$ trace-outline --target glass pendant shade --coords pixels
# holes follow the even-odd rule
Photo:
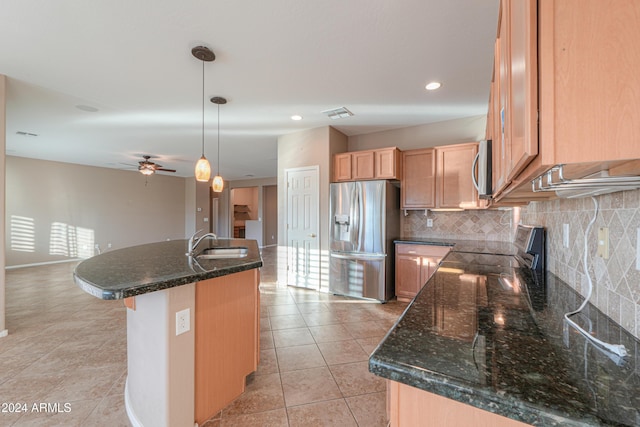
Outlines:
[[[218,175],[216,175],[213,180],[212,183],[212,190],[215,192],[219,193],[223,191],[224,183],[222,177]]]
[[[195,174],[196,180],[201,182],[205,182],[209,181],[211,174],[211,168],[209,162],[203,154],[202,157],[198,161],[195,167]]]

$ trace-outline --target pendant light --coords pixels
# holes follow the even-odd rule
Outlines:
[[[209,48],[202,46],[197,46],[192,49],[192,55],[202,61],[202,92],[201,96],[202,100],[202,155],[196,164],[195,169],[195,177],[197,181],[208,182],[211,175],[211,168],[209,163],[204,154],[204,74],[204,63],[213,61],[215,57],[214,53]]]
[[[220,105],[226,104],[227,100],[222,97],[214,97],[210,99],[212,103],[217,104],[218,108],[217,133],[217,174],[214,178],[212,182],[212,191],[219,193],[223,191],[224,183],[222,178],[220,175]]]

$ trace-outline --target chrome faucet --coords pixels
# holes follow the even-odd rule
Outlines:
[[[202,229],[197,231],[189,238],[188,243],[188,251],[185,255],[190,257],[194,256],[195,249],[201,241],[205,239],[210,237],[217,240],[217,235],[213,233],[206,233],[200,237],[196,237],[198,233],[202,232]]]

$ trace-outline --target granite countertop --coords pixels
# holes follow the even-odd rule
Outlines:
[[[262,260],[256,240],[234,239],[209,239],[197,246],[196,254],[207,248],[218,247],[246,247],[248,251],[247,256],[240,258],[212,259],[195,258],[186,256],[188,240],[163,241],[106,252],[83,261],[74,270],[74,280],[84,291],[98,298],[108,300],[125,298],[252,269],[262,267]]]
[[[486,253],[476,254],[459,252],[457,244],[370,357],[369,368],[374,374],[520,421],[538,426],[597,425],[640,426],[640,342],[590,304],[584,311],[572,318],[604,341],[624,344],[629,354],[623,358],[603,352],[570,327],[563,328],[563,314],[578,308],[583,298],[553,274],[535,275],[530,270],[512,267],[505,256]]]
[[[478,240],[447,239],[423,237],[402,237],[394,240],[394,243],[417,244],[439,246],[448,246],[453,247],[456,252],[467,252],[492,254],[511,255],[515,254],[517,250],[511,242],[496,241]]]

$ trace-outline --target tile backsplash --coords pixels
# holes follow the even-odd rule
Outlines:
[[[459,239],[481,239],[493,241],[511,241],[513,217],[511,210],[480,210],[476,211],[471,210],[467,211],[458,211],[438,212],[428,211],[427,216],[424,211],[407,211],[407,216],[401,215],[401,231],[402,237],[425,237]],[[433,219],[433,227],[427,226],[427,219]]]
[[[594,286],[590,302],[636,337],[640,339],[640,271],[636,270],[637,233],[640,226],[640,189],[609,194],[596,197],[599,207],[596,219],[587,237],[588,270]],[[588,225],[594,213],[594,203],[590,197],[578,199],[560,199],[543,202],[533,202],[520,210],[522,223],[543,226],[547,229],[547,269],[560,278],[584,296],[588,289],[588,283],[584,271],[584,236]],[[597,249],[597,234],[600,227],[609,227],[609,259],[604,259],[596,255]],[[569,224],[569,247],[565,248],[563,244],[563,224]]]

